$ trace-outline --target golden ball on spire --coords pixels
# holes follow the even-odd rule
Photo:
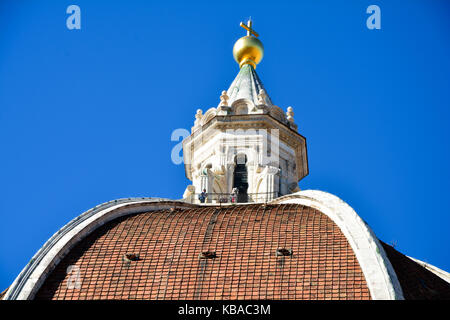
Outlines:
[[[233,55],[235,59],[238,63],[241,69],[243,65],[248,64],[256,68],[256,66],[262,59],[264,53],[264,49],[263,45],[261,41],[256,38],[260,36],[252,27],[252,22],[250,18],[245,25],[242,21],[239,25],[247,31],[247,35],[239,39],[235,44],[233,48]]]
[[[249,64],[256,68],[256,65],[262,60],[264,52],[264,48],[261,41],[255,37],[251,36],[244,36],[237,41],[234,45],[233,50],[233,55],[235,59],[241,68],[244,64]]]

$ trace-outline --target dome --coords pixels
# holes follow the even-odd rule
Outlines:
[[[62,228],[49,239],[30,261],[2,297],[7,300],[92,300],[97,299],[120,300],[188,300],[265,299],[271,300],[334,299],[366,300],[373,299],[450,299],[449,275],[443,271],[405,256],[376,238],[373,232],[350,206],[335,196],[322,191],[306,190],[279,198],[267,204],[261,203],[239,205],[205,206],[158,198],[134,198],[110,201],[85,212]]]
[[[123,300],[162,299],[166,300],[283,299],[370,299],[370,292],[356,256],[341,230],[328,216],[313,208],[295,204],[281,204],[264,207],[260,204],[240,206],[166,209],[129,215],[112,220],[100,227],[77,244],[50,274],[37,293],[35,299],[119,299]],[[80,289],[76,291],[67,287],[70,276],[66,270],[73,265],[78,266],[80,271]],[[140,259],[124,263],[123,254],[133,254]]]

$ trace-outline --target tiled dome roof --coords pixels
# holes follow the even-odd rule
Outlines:
[[[405,256],[390,246],[378,240],[371,229],[350,206],[337,197],[325,192],[314,190],[306,190],[278,198],[267,204],[215,205],[195,205],[183,202],[157,198],[131,198],[111,201],[92,208],[74,219],[52,236],[34,256],[1,298],[6,300],[27,299],[282,299],[450,299],[450,274],[433,266]]]
[[[353,251],[342,232],[330,218],[316,209],[296,204],[276,205],[248,205],[219,208],[211,206],[186,209],[148,212],[121,217],[103,225],[77,244],[48,277],[37,294],[35,299],[370,299],[370,295],[364,276]],[[65,272],[70,265],[78,266],[80,271],[81,289],[67,289],[68,276]],[[139,255],[139,259],[132,261],[123,260],[125,254]]]

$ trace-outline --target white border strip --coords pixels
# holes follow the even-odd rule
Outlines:
[[[339,198],[331,194],[322,191],[314,190],[305,190],[290,195],[284,196],[273,201],[270,203],[279,204],[294,203],[312,207],[327,215],[341,230],[346,237],[354,252],[364,274],[371,296],[372,300],[403,300],[404,298],[402,290],[394,270],[382,246],[373,232],[370,228],[357,214],[350,206]]]
[[[435,266],[415,258],[408,256],[407,257],[420,265],[429,271],[433,273],[442,279],[449,283],[450,283],[450,273],[447,272]]]

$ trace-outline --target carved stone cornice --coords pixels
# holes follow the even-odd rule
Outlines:
[[[295,151],[295,159],[297,171],[297,176],[298,182],[309,173],[307,157],[306,138],[285,124],[274,118],[269,114],[247,114],[243,115],[229,115],[225,116],[217,115],[205,124],[197,129],[188,137],[183,142],[183,146],[185,161],[186,177],[192,180],[191,169],[186,163],[186,160],[192,164],[193,153],[216,136],[216,131],[225,132],[230,129],[255,130],[263,129],[267,130],[268,139],[272,138],[270,130],[274,129],[278,129],[279,136],[278,137],[280,141],[291,148]]]

